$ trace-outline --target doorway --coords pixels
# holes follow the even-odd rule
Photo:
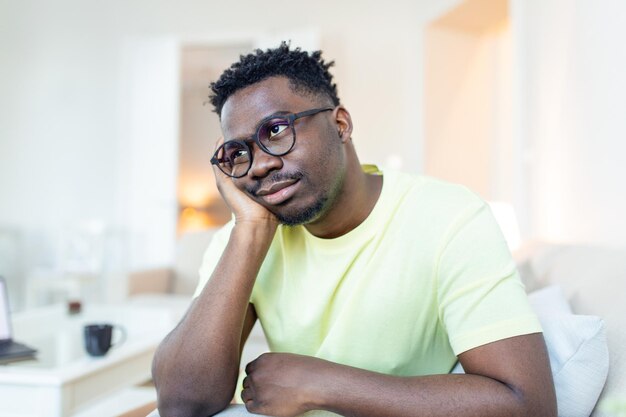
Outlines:
[[[425,119],[424,165],[426,174],[465,185],[487,200],[507,201],[513,203],[516,199],[515,158],[512,119],[513,108],[512,53],[511,27],[507,0],[465,0],[431,22],[427,27],[425,35]]]

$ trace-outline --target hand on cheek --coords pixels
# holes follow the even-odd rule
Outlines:
[[[217,187],[222,197],[233,213],[238,224],[243,223],[256,224],[261,225],[270,224],[274,227],[278,226],[278,221],[274,214],[253,200],[235,185],[235,180],[225,174],[214,164],[213,169]],[[216,143],[216,150],[223,144],[224,138],[220,137]]]

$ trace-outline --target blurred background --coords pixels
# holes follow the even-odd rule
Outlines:
[[[209,83],[244,52],[278,45],[282,39],[308,50],[323,49],[325,58],[333,61],[340,97],[354,118],[354,141],[362,161],[464,183],[513,218],[517,244],[532,239],[626,247],[626,163],[626,47],[626,3],[620,0],[468,0],[328,1],[305,2],[243,0],[236,2],[188,0],[176,1],[0,0],[0,274],[8,280],[14,311],[71,298],[102,301],[123,300],[129,293],[128,273],[176,265],[183,240],[224,223],[230,217],[215,188],[209,158],[220,129],[218,120],[207,101]],[[194,259],[189,270],[198,269]]]

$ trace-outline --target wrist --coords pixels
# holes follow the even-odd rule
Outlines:
[[[311,378],[307,396],[306,397],[306,408],[309,410],[326,410],[330,411],[336,403],[336,397],[341,388],[342,384],[341,368],[335,364],[324,361],[319,367],[314,378]]]
[[[232,237],[240,241],[252,243],[256,246],[262,246],[263,242],[271,243],[277,229],[278,223],[271,221],[262,221],[254,220],[256,221],[236,220],[235,224],[231,232]]]
[[[264,210],[261,214],[250,210],[245,210],[240,212],[234,211],[235,225],[244,228],[251,228],[255,230],[264,230],[266,229],[272,231],[278,226],[278,220],[271,212]]]

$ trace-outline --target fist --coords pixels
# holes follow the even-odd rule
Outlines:
[[[280,417],[288,417],[297,416],[315,408],[321,394],[321,382],[328,362],[313,357],[284,353],[266,353],[248,364],[246,368],[246,376],[243,381],[243,390],[241,396],[249,412]]]

